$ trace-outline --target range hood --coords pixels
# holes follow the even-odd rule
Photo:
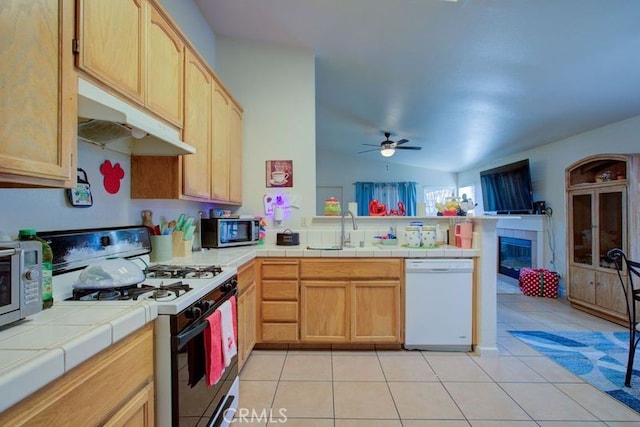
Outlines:
[[[148,114],[106,92],[89,81],[78,78],[78,138],[87,142],[128,154],[137,155],[160,156],[173,156],[195,153],[195,148],[181,141],[179,131],[152,117]]]

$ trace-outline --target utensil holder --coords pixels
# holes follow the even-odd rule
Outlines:
[[[193,238],[186,240],[183,239],[184,235],[183,231],[176,231],[172,233],[173,257],[184,257],[190,255],[192,251]]]
[[[167,261],[171,259],[173,255],[173,247],[172,236],[168,235],[150,235],[151,243],[151,247],[150,260],[153,262],[162,262]]]

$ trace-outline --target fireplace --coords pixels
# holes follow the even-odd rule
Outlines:
[[[521,268],[532,268],[532,241],[530,240],[512,237],[500,236],[499,241],[498,268],[498,272],[517,279]]]

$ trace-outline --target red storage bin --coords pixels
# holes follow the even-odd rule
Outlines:
[[[559,277],[555,272],[544,269],[521,268],[519,275],[519,287],[524,295],[531,296],[553,298],[557,298],[558,296]]]

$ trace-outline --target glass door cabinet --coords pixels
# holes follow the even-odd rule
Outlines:
[[[629,187],[632,181],[628,178],[633,170],[631,166],[635,156],[623,155],[600,155],[589,157],[575,163],[566,169],[567,208],[567,293],[570,303],[575,307],[623,325],[626,318],[626,304],[613,261],[607,257],[607,252],[613,248],[620,248],[631,256],[629,247],[633,244],[633,253],[637,253],[637,241],[630,242],[630,229],[637,230],[637,219],[630,215],[630,204],[637,207],[637,182],[633,184],[632,194]]]

